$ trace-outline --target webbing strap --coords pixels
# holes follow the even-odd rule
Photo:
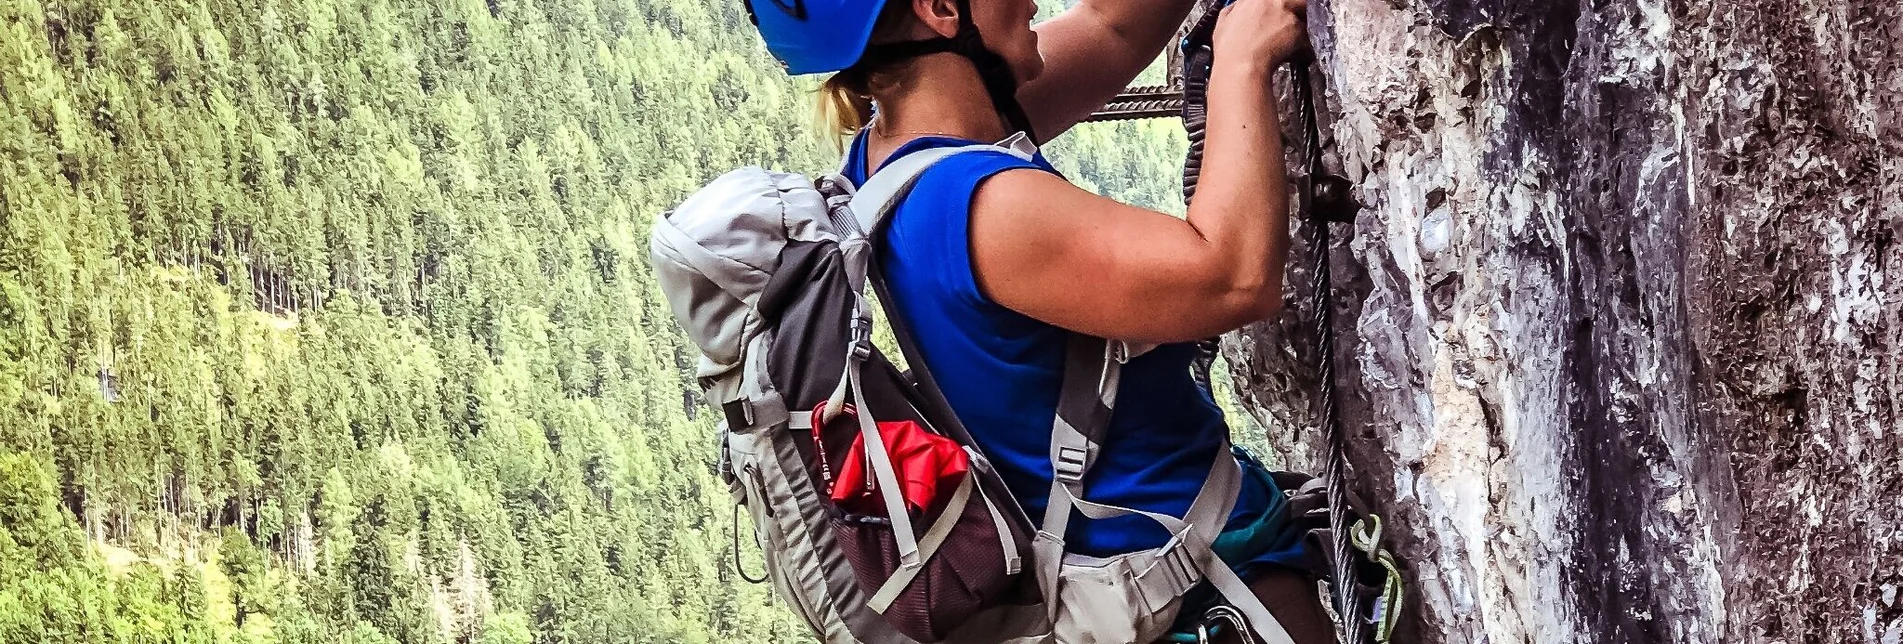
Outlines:
[[[860,379],[860,367],[870,351],[871,317],[864,291],[871,268],[871,245],[867,235],[914,184],[919,176],[934,163],[957,153],[995,146],[967,146],[958,148],[939,148],[905,156],[875,175],[853,194],[849,204],[860,230],[840,232],[844,238],[840,243],[849,287],[853,298],[852,338],[848,342],[845,373],[839,388],[827,402],[827,417],[836,416],[842,409],[843,394],[848,388],[855,404],[865,449],[893,529],[903,569],[922,566],[917,540],[902,498],[896,476],[870,408],[865,401]]]
[[[926,403],[940,409],[939,428],[948,432],[963,445],[972,463],[973,476],[977,477],[981,470],[995,481],[995,476],[978,446],[943,396],[907,326],[898,317],[888,314],[887,319],[899,341],[901,353],[906,356],[913,376],[920,385],[917,391],[926,398]],[[984,478],[975,482],[976,492],[984,503],[997,531],[1005,561],[1006,574],[1014,575],[1023,571],[1023,562],[1012,522],[1006,517],[1006,509],[1014,516],[1023,516],[1023,510],[1007,490],[996,494],[987,491]],[[875,276],[871,280],[882,304],[893,301],[883,282]]]
[[[1242,483],[1240,466],[1225,442],[1218,450],[1208,476],[1194,501],[1181,518],[1074,498],[1068,500],[1080,514],[1094,521],[1132,515],[1145,516],[1163,527],[1173,536],[1169,543],[1150,552],[1151,562],[1140,571],[1136,580],[1139,592],[1151,606],[1160,606],[1186,591],[1207,574],[1208,565],[1226,566],[1214,556],[1211,545],[1226,525]]]
[[[1028,160],[1038,151],[1030,138],[1020,133],[991,146],[973,146],[928,150],[905,156],[878,170],[848,198],[848,216],[833,218],[843,237],[874,239],[892,209],[901,201],[920,175],[933,164],[960,152],[991,149],[1005,151]],[[848,258],[849,283],[858,290],[866,283],[872,284],[882,306],[887,307],[886,323],[893,329],[899,341],[901,351],[928,402],[943,412],[944,429],[965,446],[975,448],[977,444],[959,421],[928,368],[923,355],[904,320],[890,309],[894,300],[886,286],[873,269],[870,253],[855,251]],[[1021,514],[1015,499],[1002,500]],[[858,271],[859,279],[851,279],[854,271]],[[998,500],[991,504],[995,512]],[[974,450],[974,457],[983,456]],[[1015,553],[1015,547],[1006,550]],[[842,176],[837,181],[845,183]]]
[[[860,378],[860,365],[863,360],[856,356],[848,356],[848,377],[863,441],[863,448],[874,474],[885,509],[893,527],[896,544],[900,554],[901,570],[923,566],[918,543],[902,498],[900,486],[880,432],[865,400]]]
[[[1037,150],[1026,135],[1019,133],[998,143],[922,150],[902,156],[874,172],[854,194],[851,207],[861,234],[869,237],[877,232],[884,219],[916,182],[926,169],[940,161],[960,153],[976,151],[1002,151],[1029,161]]]
[[[1150,608],[1160,607],[1189,590],[1198,582],[1207,579],[1218,592],[1246,618],[1254,631],[1268,644],[1293,644],[1292,638],[1235,572],[1215,554],[1212,544],[1226,524],[1242,485],[1241,465],[1225,441],[1197,498],[1182,518],[1134,509],[1096,503],[1069,496],[1067,487],[1062,504],[1073,506],[1081,515],[1097,520],[1133,515],[1144,516],[1156,522],[1174,535],[1170,542],[1150,552],[1150,560],[1132,581],[1136,591]],[[1056,548],[1053,554],[1039,553],[1038,557],[1061,556],[1062,541],[1044,541],[1039,544]]]
[[[1121,379],[1121,364],[1112,354],[1114,345],[1103,339],[1072,333],[1066,339],[1063,372],[1053,425],[1050,453],[1054,478],[1053,493],[1060,487],[1069,487],[1072,495],[1082,497],[1081,481],[1095,461],[1113,410]],[[1052,514],[1047,509],[1047,524]]]
[[[1155,514],[1085,502],[1079,502],[1080,511],[1092,518],[1105,518],[1133,513],[1151,517],[1178,536],[1158,552],[1152,565],[1135,579],[1138,591],[1151,606],[1159,606],[1189,590],[1198,581],[1206,578],[1226,600],[1246,617],[1252,629],[1268,644],[1293,644],[1292,638],[1235,572],[1215,554],[1212,544],[1226,524],[1242,485],[1241,466],[1226,440],[1221,446],[1210,474],[1196,500],[1180,522]]]
[[[1005,141],[1014,147],[980,145],[925,150],[902,157],[874,174],[851,197],[848,205],[858,230],[840,230],[840,248],[853,301],[852,336],[847,344],[846,368],[840,387],[828,401],[827,416],[836,416],[842,408],[842,395],[848,388],[856,409],[864,449],[893,529],[896,545],[900,555],[900,567],[893,579],[914,577],[930,553],[923,553],[903,500],[894,468],[861,385],[861,366],[871,351],[871,314],[865,291],[872,268],[870,235],[876,232],[881,222],[931,165],[960,153],[977,150],[1005,150],[1021,155],[1022,136]],[[927,537],[942,524],[947,532],[956,521],[956,514],[949,512],[928,531]],[[907,582],[900,582],[885,600],[887,606]],[[960,488],[968,498],[969,488]]]
[[[1226,523],[1241,486],[1240,466],[1224,441],[1202,489],[1182,518],[1083,500],[1082,481],[1094,463],[1115,404],[1123,363],[1153,347],[1072,334],[1067,342],[1064,373],[1052,435],[1053,486],[1039,534],[1033,545],[1039,582],[1053,625],[1057,618],[1059,578],[1071,510],[1096,520],[1135,514],[1151,518],[1175,535],[1168,544],[1151,552],[1149,562],[1132,582],[1149,605],[1161,607],[1206,577],[1245,614],[1270,644],[1291,644],[1286,633],[1235,574],[1212,552],[1211,545]],[[855,316],[864,322],[856,330],[869,335],[869,308],[863,293],[871,270],[870,239],[927,167],[953,155],[972,150],[1005,150],[1028,160],[1036,149],[1022,132],[997,145],[926,150],[900,158],[873,175],[851,198],[850,207],[857,230],[843,231],[848,280],[855,297]],[[902,565],[868,603],[882,613],[916,576],[956,522],[976,483],[968,475],[950,506],[920,542],[914,540],[892,468],[858,383],[862,337],[856,337],[846,371],[869,455],[898,541]],[[984,500],[999,532],[1009,571],[1020,570],[1014,539],[995,502]],[[919,354],[907,356],[928,385],[933,384]],[[901,349],[916,354],[915,346]]]
[[[1234,571],[1219,561],[1204,568],[1210,582],[1235,609],[1242,613],[1257,636],[1268,644],[1293,644],[1292,637],[1247,585]]]
[[[977,493],[987,509],[999,537],[1005,564],[1005,575],[1017,575],[1022,569],[1022,560],[1011,525],[1006,519],[996,503],[985,493],[982,485],[974,485]],[[978,471],[974,469],[970,476],[975,478]]]
[[[1083,495],[1082,480],[1094,462],[1102,436],[1109,422],[1120,380],[1121,363],[1110,354],[1111,344],[1104,339],[1071,333],[1066,343],[1063,371],[1049,452],[1053,470],[1053,480],[1037,538],[1033,544],[1038,570],[1038,580],[1052,624],[1057,620],[1059,583],[1066,535],[1071,512]]]
[[[1083,479],[1094,463],[1115,404],[1122,362],[1128,359],[1127,346],[1074,333],[1067,342],[1063,377],[1051,442],[1053,482],[1040,532],[1034,546],[1039,564],[1039,582],[1052,619],[1056,624],[1064,541],[1072,511],[1095,521],[1138,514],[1156,522],[1174,536],[1168,543],[1148,553],[1150,559],[1131,582],[1148,607],[1161,607],[1206,577],[1253,621],[1268,612],[1210,547],[1226,524],[1242,485],[1240,465],[1224,439],[1200,492],[1182,517],[1092,502],[1083,498]],[[1284,644],[1290,640],[1279,624],[1271,619],[1255,627],[1271,642]]]
[[[937,552],[960,519],[975,487],[972,474],[968,473],[962,480],[940,516],[918,542],[919,558],[921,562],[927,561]],[[883,614],[925,566],[901,566],[894,573],[868,601],[868,606],[876,612]],[[894,519],[895,528],[899,520]]]

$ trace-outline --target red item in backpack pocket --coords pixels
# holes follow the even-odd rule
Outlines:
[[[943,505],[969,471],[969,457],[961,446],[951,439],[932,433],[913,421],[877,422],[878,428],[901,489],[901,496],[909,510],[923,515]],[[884,516],[886,512],[865,452],[864,434],[855,435],[849,451],[833,483],[830,496],[842,509],[855,514]]]

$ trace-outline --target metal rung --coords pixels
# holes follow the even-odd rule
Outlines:
[[[1128,88],[1110,101],[1102,108],[1087,118],[1085,122],[1101,122],[1172,117],[1180,115],[1183,105],[1183,98],[1180,89],[1164,86],[1139,86]]]
[[[1164,85],[1135,86],[1129,87],[1087,118],[1085,122],[1101,122],[1176,117],[1180,115],[1183,107],[1183,84],[1182,46],[1165,47],[1165,60],[1166,80]],[[1218,0],[1197,0],[1194,8],[1177,30],[1174,42],[1183,42],[1191,29],[1198,23],[1205,12],[1219,10],[1229,3]]]

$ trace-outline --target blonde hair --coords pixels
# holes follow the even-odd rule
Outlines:
[[[885,89],[894,84],[883,72],[892,67],[892,61],[868,65],[862,61],[825,79],[818,91],[816,117],[821,132],[843,151],[847,141],[873,120],[874,106],[871,96],[874,85]],[[888,41],[899,35],[915,18],[909,1],[892,0],[886,2],[869,38],[872,43]]]
[[[869,95],[869,89],[862,73],[850,69],[835,74],[823,82],[818,91],[817,115],[818,125],[822,134],[843,149],[846,141],[871,122],[873,114],[873,103]]]

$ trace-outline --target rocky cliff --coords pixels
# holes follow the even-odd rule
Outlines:
[[[1358,490],[1382,508],[1415,577],[1407,611],[1421,642],[1898,642],[1903,636],[1903,455],[1903,198],[1903,51],[1903,6],[1873,1],[1722,2],[1445,0],[1311,0],[1331,164],[1353,180],[1366,209],[1357,223],[1335,229],[1337,360]],[[1321,434],[1312,427],[1315,339],[1305,293],[1291,292],[1286,320],[1230,336],[1224,350],[1239,387],[1292,464],[1319,469]]]

